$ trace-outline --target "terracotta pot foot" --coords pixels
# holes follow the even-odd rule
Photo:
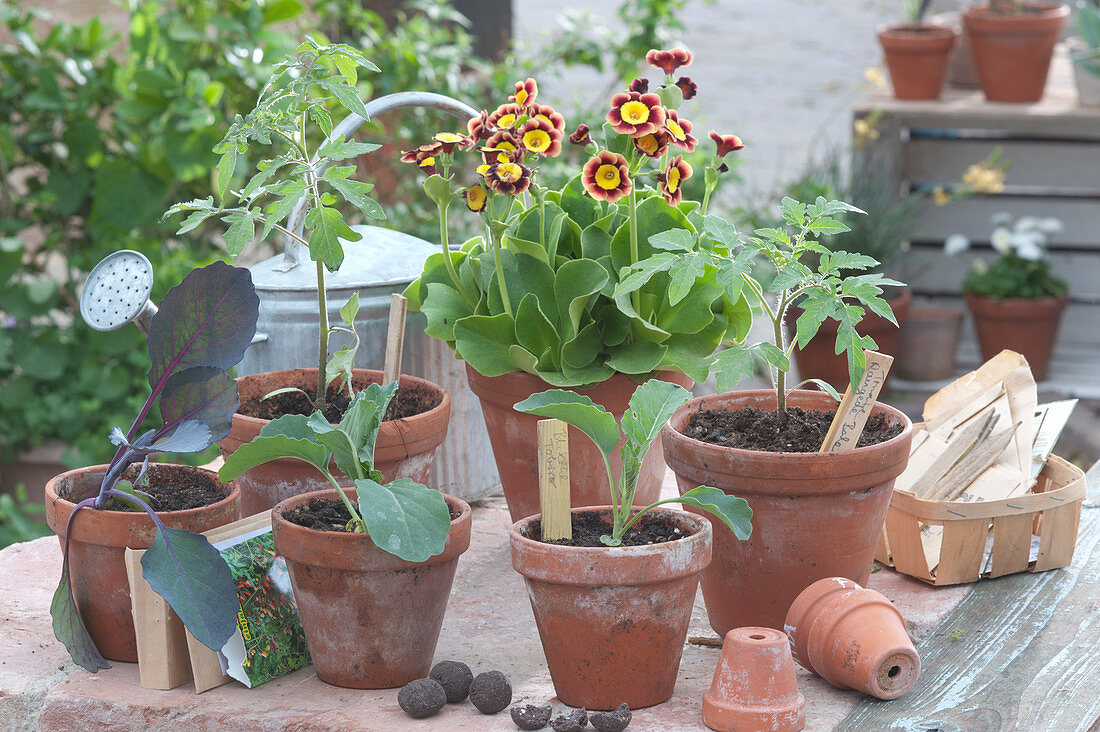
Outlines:
[[[704,724],[720,732],[739,732],[743,730],[771,730],[775,732],[795,732],[805,727],[804,696],[799,692],[789,643],[785,635],[774,629],[762,627],[744,627],[731,630],[726,634],[722,652],[710,689],[704,694],[702,711]]]

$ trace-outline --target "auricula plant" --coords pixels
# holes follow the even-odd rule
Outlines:
[[[211,649],[220,649],[235,631],[238,600],[229,569],[204,536],[165,526],[140,488],[150,454],[161,452],[199,452],[227,435],[238,404],[237,384],[225,371],[238,363],[254,336],[259,303],[248,271],[217,262],[191,272],[164,297],[148,333],[150,395],[126,434],[116,426],[109,437],[118,449],[93,496],[70,495],[77,503],[67,522],[62,575],[51,605],[55,637],[65,645],[76,663],[91,672],[110,667],[91,640],[74,601],[69,577],[68,551],[73,525],[85,509],[106,509],[114,501],[145,511],[156,526],[155,541],[142,557],[143,577],[164,598],[195,637]],[[143,422],[158,399],[162,426],[138,435]],[[142,462],[141,476],[133,482],[121,480],[126,468]]]
[[[609,482],[613,524],[611,533],[600,537],[605,546],[620,546],[624,535],[647,511],[661,504],[678,503],[705,511],[722,522],[741,540],[750,537],[752,510],[744,499],[729,495],[716,488],[701,485],[678,497],[659,500],[633,513],[633,502],[642,461],[649,447],[671,415],[691,397],[690,392],[675,384],[655,379],[643,383],[635,391],[623,416],[621,433],[614,416],[585,396],[572,391],[550,390],[535,394],[515,405],[515,410],[540,416],[558,419],[578,429],[590,438],[602,454]],[[622,469],[616,476],[611,464],[611,454],[625,435],[626,440],[621,449]]]
[[[384,485],[382,474],[373,467],[376,438],[386,410],[398,387],[396,381],[384,386],[372,384],[356,393],[339,424],[330,424],[319,411],[308,418],[302,415],[285,415],[265,424],[257,437],[230,455],[220,471],[221,481],[231,480],[257,465],[283,458],[293,458],[311,464],[333,485],[351,517],[346,527],[349,532],[366,533],[379,548],[407,561],[420,562],[443,552],[450,526],[450,511],[442,494],[408,478],[400,478]],[[357,502],[353,503],[330,470],[331,461],[355,483]]]

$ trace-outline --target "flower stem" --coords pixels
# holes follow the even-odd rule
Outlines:
[[[630,245],[631,267],[637,264],[639,260],[639,251],[637,217],[637,209],[636,188],[632,187],[629,196],[629,205]],[[640,318],[640,288],[635,290],[631,294],[631,303],[633,308]]]
[[[316,263],[317,275],[317,284],[319,315],[319,347],[317,385],[317,394],[315,400],[315,408],[323,414],[326,404],[326,391],[327,387],[326,374],[329,328],[324,266],[323,262],[319,258]]]
[[[450,278],[464,300],[471,309],[475,308],[477,304],[468,293],[454,267],[449,246],[448,221],[447,215],[449,204],[442,203],[438,204],[440,224],[440,237],[443,253],[444,264]]]

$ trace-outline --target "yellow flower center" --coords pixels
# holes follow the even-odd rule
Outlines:
[[[487,174],[491,166],[488,164],[484,164],[477,167],[476,170],[477,173],[483,176]]]
[[[620,174],[617,166],[610,164],[603,164],[597,170],[595,176],[595,182],[601,188],[609,191],[618,188],[620,181]]]
[[[525,89],[520,89],[516,92],[515,99],[516,103],[520,105],[524,105],[528,97],[528,95]]]
[[[550,147],[552,140],[550,136],[546,131],[539,129],[527,131],[523,136],[523,143],[527,150],[537,153],[541,153],[545,151]]]
[[[650,113],[648,106],[640,101],[627,101],[620,109],[620,113],[623,120],[628,123],[634,125],[642,124],[649,119]]]
[[[648,134],[636,140],[638,148],[647,154],[653,155],[659,148],[659,144],[655,135],[653,134]]]
[[[668,171],[666,183],[666,188],[670,193],[675,194],[679,187],[681,180],[680,170],[674,166]]]
[[[435,165],[435,157],[427,157],[420,161],[419,166],[423,168],[426,167],[430,167]]]
[[[486,201],[486,195],[484,190],[479,186],[473,186],[467,189],[466,196],[467,204],[470,209],[478,211],[483,207]]]
[[[506,140],[502,140],[495,145],[494,149],[501,150],[505,150],[510,152],[514,152],[517,148],[514,144]]]
[[[532,119],[545,121],[547,124],[553,126],[553,121],[546,115],[542,114],[538,114]]]
[[[508,129],[514,126],[517,118],[515,114],[509,113],[499,117],[496,124],[500,129]]]
[[[457,134],[449,132],[442,132],[436,134],[433,139],[436,141],[444,143],[458,143],[463,141],[463,137]]]
[[[666,121],[666,127],[676,140],[683,141],[686,139],[686,134],[682,126],[674,119],[668,118]]]
[[[509,162],[507,163],[500,163],[497,167],[496,175],[502,181],[506,183],[513,183],[521,179],[522,175],[522,168],[518,164]]]

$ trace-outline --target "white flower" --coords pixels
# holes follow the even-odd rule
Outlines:
[[[1012,222],[1013,218],[1012,214],[1008,212],[1002,211],[994,213],[991,217],[991,224],[994,226],[1006,226]]]
[[[1023,216],[1017,220],[1014,226],[1014,230],[1018,232],[1031,231],[1038,230],[1040,223],[1039,218],[1034,216]]]
[[[1030,241],[1026,241],[1016,246],[1016,254],[1021,258],[1030,261],[1037,261],[1041,259],[1043,255],[1043,249],[1036,244]]]
[[[991,243],[994,249],[1000,254],[1004,255],[1009,253],[1012,248],[1012,234],[1006,227],[998,227],[992,232],[991,239]]]
[[[1063,232],[1065,229],[1064,223],[1057,217],[1048,217],[1041,219],[1038,225],[1039,230],[1047,234],[1054,234]]]
[[[946,238],[944,245],[944,250],[945,254],[952,256],[968,250],[970,247],[971,242],[965,235],[959,234],[954,234]]]

